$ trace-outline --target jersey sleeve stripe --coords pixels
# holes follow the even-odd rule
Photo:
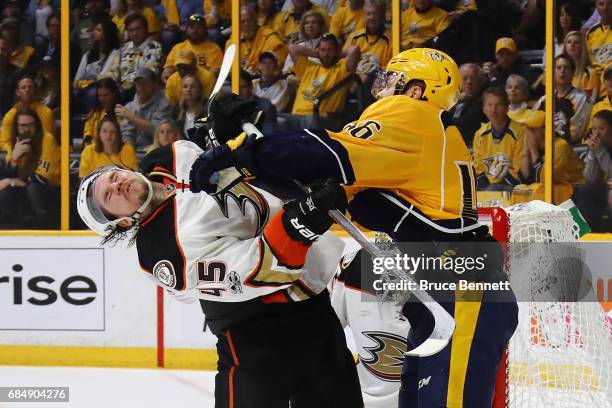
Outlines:
[[[420,221],[437,230],[445,233],[454,234],[462,233],[471,231],[481,227],[482,225],[477,222],[474,222],[467,226],[463,227],[462,228],[460,219],[436,221],[430,219],[423,214],[411,203],[409,208],[403,204],[398,198],[388,192],[381,192],[382,196],[406,212],[399,222],[396,226],[394,231],[397,232],[409,214],[413,216]],[[442,224],[450,225],[447,227]]]
[[[178,210],[177,205],[174,205],[173,212],[174,210],[174,232],[177,248],[181,257],[182,263],[182,282],[177,282],[176,289],[181,290],[185,290],[186,286],[187,278],[187,263],[184,251],[180,242],[179,233],[178,222],[178,216],[177,212]]]
[[[444,123],[443,113],[447,111],[441,110],[439,116],[440,122],[442,126],[443,136],[442,151],[441,158],[440,181],[440,210],[444,212],[445,198],[445,168],[446,150],[447,136],[446,131],[446,127]]]

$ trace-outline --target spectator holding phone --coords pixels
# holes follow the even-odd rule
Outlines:
[[[6,157],[7,166],[14,171],[14,177],[7,178],[0,180],[0,228],[7,229],[53,229],[59,227],[60,169],[60,150],[54,136],[44,130],[36,111],[29,107],[24,107],[17,111],[12,124],[10,138],[10,147]]]

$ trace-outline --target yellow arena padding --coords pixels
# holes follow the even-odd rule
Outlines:
[[[132,368],[157,368],[157,350],[153,348],[115,347],[88,347],[66,346],[6,346],[0,346],[0,365],[51,366],[115,367]],[[165,349],[165,368],[176,369],[216,370],[217,355],[215,349]]]

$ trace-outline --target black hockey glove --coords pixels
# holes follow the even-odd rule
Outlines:
[[[345,212],[347,204],[347,200],[345,192],[338,182],[332,179],[329,179],[322,183],[313,183],[310,187],[311,191],[309,195],[300,200],[294,200],[289,202],[284,205],[284,212],[282,219],[284,227],[290,237],[294,240],[303,242],[308,245],[312,244],[318,237],[329,229],[333,223],[328,214],[329,209],[337,209],[343,213]]]
[[[248,136],[244,135],[240,139],[241,143],[233,141],[229,145],[225,144],[215,147],[201,154],[192,165],[190,172],[190,190],[195,193],[203,191],[209,194],[214,194],[220,192],[225,191],[244,179],[252,178],[255,174],[254,146],[256,138],[255,134]]]
[[[235,94],[232,93],[228,94],[217,95],[210,103],[208,122],[213,131],[218,143],[223,144],[239,135],[242,131],[242,123],[249,122],[255,124],[263,120],[261,111],[257,110],[256,103],[254,100],[248,100]]]

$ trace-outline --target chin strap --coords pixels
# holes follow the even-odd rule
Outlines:
[[[130,219],[136,223],[137,223],[141,217],[143,212],[147,209],[151,202],[153,197],[153,186],[150,180],[142,174],[138,173],[147,186],[148,190],[148,193],[146,198],[142,205],[131,215]]]

